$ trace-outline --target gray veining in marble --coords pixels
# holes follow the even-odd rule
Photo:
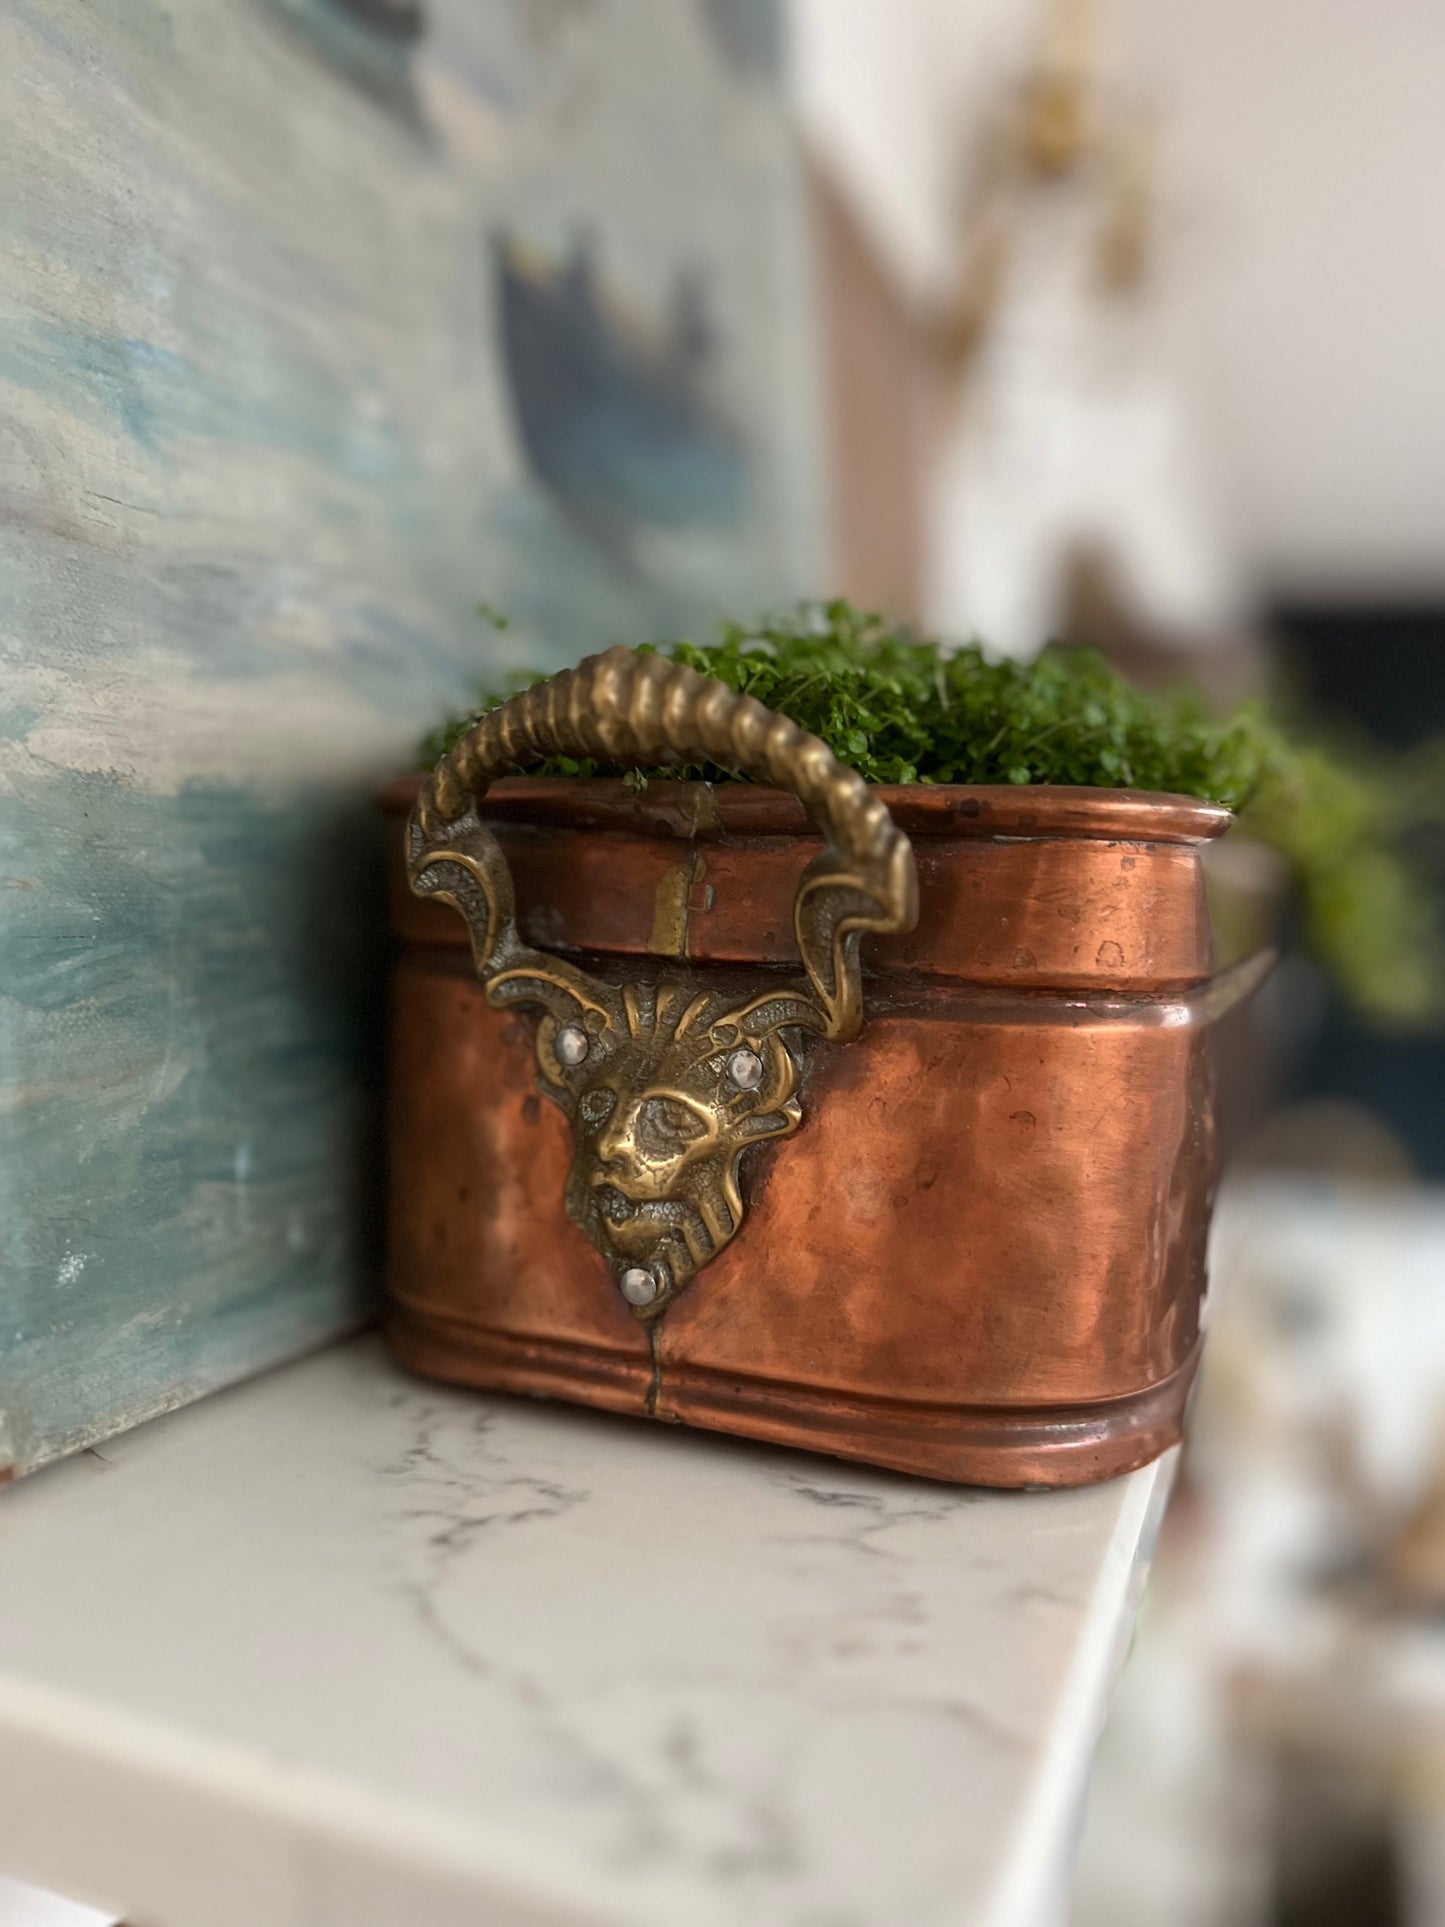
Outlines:
[[[482,1816],[540,1870],[589,1896],[597,1918],[826,1927],[1013,1920],[1033,1862],[1063,1850],[1068,1808],[1049,1790],[1062,1761],[1081,1773],[1155,1480],[1150,1473],[1081,1493],[1004,1495],[944,1487],[823,1459],[570,1410],[453,1392],[401,1378],[369,1341],[336,1350],[141,1431],[15,1490],[3,1509],[9,1545],[0,1627],[4,1671],[278,1758],[302,1759],[347,1785],[397,1798],[399,1831],[413,1810]]]

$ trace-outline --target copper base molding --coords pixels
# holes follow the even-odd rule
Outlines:
[[[1114,1477],[1149,1462],[1178,1441],[1199,1347],[1172,1376],[1144,1391],[1099,1403],[1027,1411],[862,1396],[846,1398],[805,1385],[678,1364],[671,1367],[658,1404],[648,1394],[650,1373],[646,1360],[610,1357],[598,1348],[503,1335],[439,1314],[421,1314],[395,1303],[384,1327],[392,1352],[409,1369],[444,1381],[585,1403],[599,1408],[711,1429],[952,1482],[1005,1487],[1084,1484]]]
[[[791,725],[664,661],[615,651],[493,713],[426,786],[397,784],[385,805],[410,825],[394,844],[388,1339],[403,1362],[432,1375],[801,1446],[938,1478],[1002,1486],[1087,1483],[1143,1464],[1177,1440],[1195,1361],[1213,1168],[1211,1025],[1263,975],[1263,959],[1214,976],[1198,846],[1228,826],[1227,812],[1177,797],[1066,789],[869,788]],[[499,769],[554,751],[644,758],[700,746],[793,788],[493,778]]]

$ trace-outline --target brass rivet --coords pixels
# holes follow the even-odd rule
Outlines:
[[[757,1089],[762,1081],[763,1065],[761,1057],[752,1049],[744,1047],[733,1052],[728,1060],[727,1068],[730,1079],[740,1090],[749,1091]]]
[[[642,1308],[654,1302],[660,1291],[659,1281],[651,1271],[635,1266],[623,1270],[619,1282],[619,1288],[624,1299],[632,1306]]]
[[[555,1041],[555,1050],[559,1061],[567,1068],[575,1068],[585,1060],[590,1049],[588,1037],[580,1024],[570,1023],[558,1030]]]

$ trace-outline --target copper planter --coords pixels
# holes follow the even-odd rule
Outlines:
[[[780,772],[799,790],[654,782],[640,795],[617,782],[487,778],[558,743],[657,758],[660,743],[693,742],[698,724],[651,671],[638,691],[615,651],[593,677],[463,755],[413,810],[419,784],[398,783],[384,805],[411,822],[394,844],[388,1340],[402,1361],[428,1374],[798,1445],[943,1479],[1002,1486],[1088,1483],[1143,1464],[1177,1440],[1197,1353],[1214,1154],[1210,1024],[1261,975],[1257,962],[1215,976],[1198,851],[1230,823],[1227,811],[1170,795],[1043,788],[865,788],[775,718],[708,713],[743,765]]]

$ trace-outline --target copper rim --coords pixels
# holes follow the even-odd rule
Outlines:
[[[895,821],[912,836],[1055,838],[1197,844],[1220,836],[1232,824],[1232,813],[1222,806],[1171,793],[1047,785],[983,786],[918,784],[877,786]],[[490,818],[579,827],[624,829],[665,836],[708,838],[732,834],[817,835],[800,802],[787,792],[747,783],[714,786],[700,782],[653,781],[640,793],[617,779],[518,777],[498,780],[489,790],[481,813]],[[387,815],[406,816],[425,778],[417,773],[395,779],[382,790],[378,802]]]

